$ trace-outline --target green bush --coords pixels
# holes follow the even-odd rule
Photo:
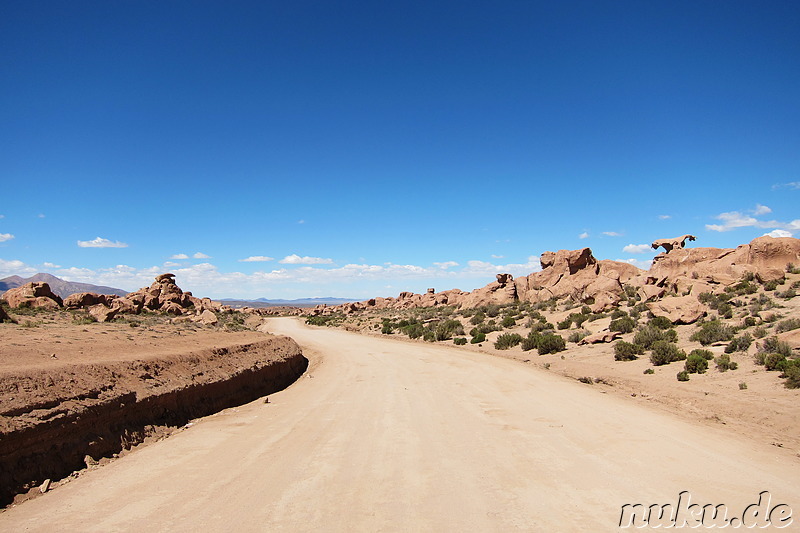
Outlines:
[[[734,328],[723,323],[718,320],[713,320],[702,323],[699,331],[696,331],[691,335],[690,340],[699,342],[705,346],[720,341],[727,341],[732,339],[735,333]]]
[[[800,319],[795,318],[791,318],[780,322],[775,325],[775,332],[779,333],[796,329],[800,328]]]
[[[639,329],[634,336],[633,343],[641,346],[645,349],[651,348],[655,342],[662,341],[673,342],[677,342],[677,332],[673,329],[662,330],[648,324]]]
[[[538,349],[539,343],[542,337],[540,334],[532,332],[526,338],[521,341],[521,347],[523,351],[529,351],[534,349]]]
[[[610,317],[613,319],[611,320],[618,319],[629,315],[623,310],[618,308],[616,308],[610,313]]]
[[[795,389],[800,388],[800,360],[793,360],[788,362],[785,369],[780,377],[787,379],[784,384],[786,388]]]
[[[566,349],[566,342],[561,336],[553,334],[543,334],[540,339],[537,346],[539,355],[544,355],[550,353],[555,353]]]
[[[577,343],[584,338],[590,334],[584,330],[575,331],[570,334],[567,340],[572,343]]]
[[[742,335],[735,338],[734,337],[725,349],[725,353],[732,353],[737,351],[744,352],[748,350],[753,341],[753,337],[746,333]]]
[[[786,368],[787,360],[786,356],[782,354],[778,353],[769,353],[764,356],[764,365],[767,371],[771,371],[778,370],[782,371]]]
[[[523,337],[521,335],[514,333],[507,333],[499,335],[494,345],[494,347],[499,350],[504,350],[519,345],[523,341]]]
[[[464,330],[462,325],[459,320],[452,319],[448,319],[441,322],[435,327],[434,333],[436,341],[448,340],[457,335],[464,335]]]
[[[690,354],[687,358],[685,362],[685,370],[690,373],[698,373],[700,374],[705,373],[708,367],[708,360],[701,355],[695,354]]]
[[[463,337],[457,337],[453,339],[453,343],[456,345],[466,345],[467,343],[467,339]]]
[[[474,315],[471,317],[470,322],[472,325],[476,325],[480,324],[485,320],[486,316],[484,313],[479,311]]]
[[[516,325],[516,322],[514,318],[510,316],[507,316],[502,319],[501,325],[503,328],[507,328],[512,327]]]
[[[674,343],[664,340],[658,340],[653,343],[650,358],[651,363],[655,366],[659,366],[686,359],[686,354]]]
[[[619,332],[623,334],[633,332],[636,324],[632,318],[628,316],[625,316],[620,318],[612,320],[609,327],[610,331],[614,331]]]
[[[642,355],[644,353],[644,349],[639,345],[623,341],[618,341],[614,346],[615,360],[620,361],[628,361],[638,359],[638,355]]]
[[[789,344],[773,336],[764,340],[759,350],[760,352],[769,353],[777,353],[782,355],[786,358],[791,357],[791,348]]]
[[[648,368],[643,371],[643,374],[646,374],[651,375],[655,373],[654,369],[652,368]]]
[[[668,318],[661,316],[656,316],[649,321],[648,324],[657,328],[664,330],[672,328],[673,326],[672,322]]]
[[[415,339],[423,336],[426,330],[422,323],[415,322],[414,323],[410,323],[405,326],[401,326],[400,330],[407,335],[410,339]]]
[[[704,349],[695,349],[691,351],[689,355],[697,355],[702,357],[707,360],[711,360],[714,358],[713,354],[710,350]]]
[[[724,372],[730,370],[735,370],[738,368],[738,364],[730,360],[730,356],[727,354],[722,354],[715,359],[715,361],[717,368],[720,372]]]
[[[572,321],[569,317],[564,320],[556,323],[558,329],[561,330],[568,329],[572,326]]]
[[[677,380],[682,382],[689,381],[689,373],[685,370],[677,373]]]
[[[539,321],[531,324],[531,332],[540,332],[550,330],[556,330],[552,323]]]
[[[470,341],[471,344],[478,344],[486,341],[486,337],[485,333],[481,332],[476,332],[472,337]]]

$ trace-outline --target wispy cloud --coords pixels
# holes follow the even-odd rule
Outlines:
[[[621,262],[628,263],[639,268],[643,270],[649,270],[652,265],[652,260],[627,259],[616,259],[616,261]]]
[[[645,244],[629,244],[623,247],[623,252],[627,253],[634,254],[652,253],[653,251],[651,245]]]
[[[208,259],[212,257],[208,255],[201,252],[196,252],[192,257],[196,259]]]
[[[782,188],[799,189],[800,189],[800,181],[793,181],[795,182],[790,182],[786,183],[778,184],[773,185],[772,188],[774,190]]]
[[[41,213],[37,215],[37,218],[44,219],[42,218],[46,218],[46,215],[42,213]]]
[[[15,238],[16,237],[12,234],[8,233],[0,233],[0,242],[5,242]]]
[[[504,255],[499,255],[491,254],[491,257],[494,259],[501,259],[505,257]]]
[[[61,265],[59,265],[49,262],[45,262],[41,265],[46,268],[52,268],[50,269],[57,268],[61,268]]]
[[[266,256],[251,256],[244,259],[240,259],[237,261],[242,262],[265,262],[272,261],[275,259],[274,258]]]
[[[8,260],[0,259],[0,277],[7,277],[13,275],[18,275],[23,277],[27,277],[37,273],[39,269],[33,267],[24,263],[24,262],[17,260]]]
[[[623,236],[623,234],[618,232],[610,231],[605,231],[601,233],[603,234],[603,235],[611,237],[619,237]]]
[[[764,205],[757,204],[755,209],[749,211],[753,215],[735,211],[722,213],[714,217],[722,222],[722,224],[706,224],[706,229],[711,231],[724,232],[746,227],[752,227],[766,229],[778,229],[783,230],[793,235],[794,231],[800,230],[800,218],[787,223],[775,220],[760,220],[754,216],[772,213],[771,209]]]
[[[116,241],[112,241],[108,239],[98,237],[94,239],[89,241],[77,241],[77,246],[84,248],[124,248],[128,247],[128,244],[122,242]]]
[[[658,218],[661,220],[668,220],[672,218],[672,216],[667,214],[661,214],[663,215],[658,215]]]
[[[278,262],[284,264],[318,265],[323,264],[332,264],[333,260],[329,258],[313,257],[306,256],[302,257],[296,254],[292,254],[285,257]]]
[[[580,240],[581,239],[585,239],[590,237],[590,234],[587,232],[583,232],[578,236]]]
[[[460,264],[454,261],[447,261],[445,262],[434,262],[433,264],[438,267],[445,270],[459,265]]]
[[[190,257],[186,254],[180,253],[179,254],[175,254],[170,257],[170,259],[179,260],[184,260],[189,258]]]

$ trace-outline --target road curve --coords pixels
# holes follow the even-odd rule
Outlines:
[[[629,400],[600,393],[599,389],[514,361],[442,346],[362,336],[337,330],[310,328],[293,319],[272,319],[267,329],[294,337],[312,362],[308,373],[286,391],[204,419],[168,439],[143,448],[40,497],[0,514],[0,531],[371,531],[616,531],[622,504],[675,504],[681,491],[689,491],[693,503],[725,504],[733,515],[767,491],[773,504],[784,503],[800,514],[800,460],[785,450],[760,444],[717,428],[693,424]]]

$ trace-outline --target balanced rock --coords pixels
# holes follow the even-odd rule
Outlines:
[[[113,320],[117,313],[118,310],[110,308],[104,304],[100,303],[89,307],[87,310],[90,316],[92,316],[98,322],[107,322]]]
[[[680,297],[671,297],[665,298],[656,302],[649,303],[648,306],[653,315],[665,317],[674,324],[692,324],[708,313],[707,307],[698,300],[695,296],[688,295]]]

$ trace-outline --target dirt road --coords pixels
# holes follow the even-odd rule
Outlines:
[[[615,531],[622,504],[675,504],[681,491],[690,491],[692,503],[728,505],[728,518],[757,500],[760,491],[770,491],[773,506],[782,502],[800,514],[800,459],[781,448],[756,443],[718,428],[694,425],[626,399],[603,394],[596,388],[514,361],[444,347],[361,336],[336,330],[309,329],[293,319],[274,319],[267,329],[294,337],[312,362],[307,375],[288,389],[271,397],[201,420],[183,432],[131,454],[32,501],[0,514],[0,531],[499,531]]]

